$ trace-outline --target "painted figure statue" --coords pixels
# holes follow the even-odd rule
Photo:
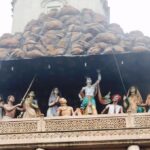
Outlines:
[[[2,96],[0,94],[0,119],[2,119],[4,114],[3,115],[4,111],[3,113],[4,104],[4,101]]]
[[[143,101],[140,93],[138,89],[134,86],[133,86],[131,87],[130,87],[128,91],[127,96],[124,96],[123,100],[123,104],[127,112],[134,113],[138,113],[143,112],[145,111],[143,107],[139,106],[141,105]]]
[[[74,116],[74,113],[73,108],[67,105],[67,100],[65,98],[61,98],[59,99],[60,107],[58,107],[57,114],[57,116]]]
[[[47,111],[47,117],[56,116],[57,114],[57,110],[59,105],[60,93],[59,89],[58,88],[54,88],[51,93],[49,98],[48,105],[49,107]]]
[[[23,118],[34,118],[38,117],[43,116],[43,115],[40,110],[36,100],[34,99],[35,95],[34,91],[31,91],[28,95],[28,96],[25,100],[23,105],[24,111]]]
[[[139,105],[139,106],[148,107],[148,111],[146,112],[150,113],[150,94],[148,94],[146,99],[145,103]]]
[[[100,113],[103,114],[107,111],[108,114],[116,114],[123,113],[123,107],[119,105],[118,106],[118,102],[121,100],[121,96],[118,94],[116,94],[112,96],[112,102],[114,103],[110,104],[106,105],[106,106],[102,112]]]
[[[18,110],[22,111],[21,107],[20,109],[21,105],[21,104],[14,105],[15,99],[16,98],[12,95],[8,96],[7,100],[7,104],[5,104],[3,105],[4,113],[3,119],[10,119],[15,118],[16,112],[16,110]]]
[[[94,98],[97,93],[97,88],[101,80],[101,76],[99,70],[98,72],[98,77],[97,81],[93,84],[92,85],[92,80],[89,76],[86,80],[86,86],[82,88],[79,94],[79,97],[82,102],[81,104],[81,108],[83,112],[83,114],[97,114],[96,103],[95,98]]]

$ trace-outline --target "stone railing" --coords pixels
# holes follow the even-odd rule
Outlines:
[[[142,114],[131,114],[109,115],[86,116],[74,117],[58,117],[48,118],[26,119],[20,119],[4,120],[0,121],[0,149],[14,149],[24,148],[28,149],[29,145],[34,148],[41,147],[45,148],[48,147],[54,148],[59,146],[59,147],[67,145],[68,146],[83,146],[89,143],[93,144],[92,143],[101,145],[105,146],[111,145],[115,145],[119,143],[125,145],[132,143],[138,144],[149,143],[150,137],[150,113]]]

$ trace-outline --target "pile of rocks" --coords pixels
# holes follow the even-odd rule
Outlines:
[[[150,48],[150,37],[144,36],[142,32],[138,31],[133,31],[129,33],[124,33],[121,27],[117,24],[109,24],[104,16],[96,13],[89,9],[83,9],[81,12],[75,8],[69,6],[65,6],[59,11],[53,10],[48,14],[41,14],[37,20],[33,20],[28,23],[25,28],[23,33],[16,33],[15,35],[9,34],[5,34],[0,37],[0,60],[9,59],[20,59],[41,57],[48,56],[58,56],[64,55],[68,56],[75,55],[93,55],[110,53],[114,52],[114,53],[137,52],[148,51]]]

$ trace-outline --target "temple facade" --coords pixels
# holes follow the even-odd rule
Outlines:
[[[55,9],[59,9],[63,7],[65,5],[70,5],[80,10],[84,8],[88,8],[91,9],[96,12],[105,16],[109,21],[109,9],[108,4],[106,0],[13,0],[12,2],[13,18],[12,33],[18,32],[22,32],[27,23],[33,19],[37,19],[41,13],[46,13],[46,14],[50,12],[50,10]]]

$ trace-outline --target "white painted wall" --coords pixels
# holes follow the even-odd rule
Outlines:
[[[12,33],[18,32],[22,32],[23,31],[26,24],[33,19],[37,19],[40,14],[44,12],[45,14],[47,11],[45,7],[44,9],[41,5],[41,3],[44,1],[42,0],[16,0],[16,2],[14,6],[13,18]],[[71,5],[76,8],[80,10],[84,8],[88,8],[94,10],[96,12],[101,14],[106,15],[107,12],[103,9],[103,4],[101,3],[105,0],[66,0],[67,2],[67,4]],[[52,5],[58,4],[57,2],[53,2]]]

